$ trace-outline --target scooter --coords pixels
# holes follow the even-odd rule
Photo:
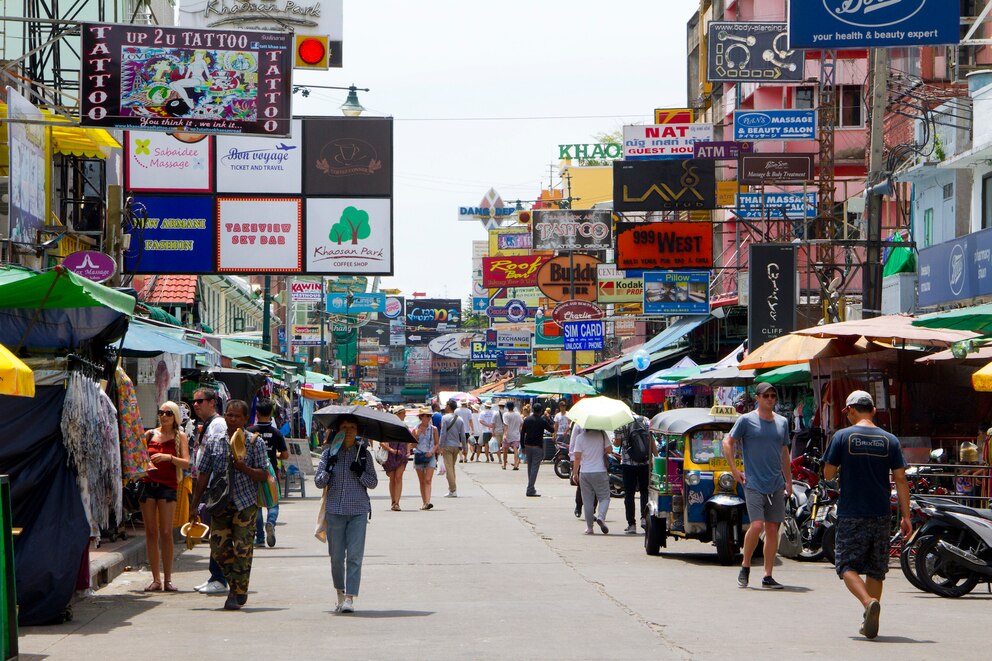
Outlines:
[[[621,466],[621,461],[619,457],[612,453],[607,456],[607,469],[609,480],[611,497],[616,498],[622,498],[625,494],[623,479],[623,474]]]
[[[979,582],[992,583],[992,511],[980,510],[939,500],[921,499],[924,511],[930,518],[921,531],[916,544],[915,566],[917,578],[927,590],[943,597],[954,598],[969,594]]]
[[[824,558],[823,539],[826,530],[833,527],[836,516],[836,508],[839,496],[836,483],[824,480],[820,480],[817,485],[810,490],[808,500],[797,509],[795,518],[799,530],[801,549],[798,554],[797,559],[808,561],[818,561]]]
[[[569,456],[567,443],[556,442],[556,452],[552,459],[555,474],[562,479],[570,479],[572,467],[571,460]]]

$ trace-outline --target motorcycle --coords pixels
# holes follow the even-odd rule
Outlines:
[[[979,582],[992,583],[992,511],[976,509],[935,499],[927,499],[922,502],[924,511],[929,518],[915,543],[916,548],[915,567],[917,577],[926,590],[943,597],[952,598],[960,597],[970,593]]]
[[[556,442],[556,452],[552,459],[555,474],[562,479],[570,479],[572,467],[571,460],[568,450],[569,450],[568,443],[564,443]]]
[[[810,488],[807,501],[798,507],[795,516],[796,524],[798,528],[801,548],[797,556],[798,560],[811,561],[819,561],[825,557],[823,542],[826,531],[835,527],[836,518],[836,509],[839,498],[839,493],[836,482],[820,480],[815,487]]]
[[[610,490],[611,497],[616,498],[622,498],[625,494],[623,479],[623,474],[621,466],[621,461],[619,457],[613,453],[607,455],[607,470],[609,478]]]

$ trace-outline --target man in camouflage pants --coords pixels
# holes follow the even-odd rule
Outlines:
[[[247,434],[245,457],[237,460],[232,454],[229,440],[237,430],[244,428],[248,421],[249,410],[245,401],[233,400],[227,403],[224,416],[228,429],[228,437],[208,440],[197,458],[198,479],[194,490],[194,502],[199,502],[208,484],[211,474],[224,475],[230,462],[232,478],[230,489],[231,503],[222,511],[212,515],[210,541],[212,559],[220,566],[229,586],[229,593],[224,605],[226,610],[238,610],[246,603],[252,561],[257,507],[257,494],[258,484],[268,479],[266,445],[259,435]],[[195,509],[191,514],[191,521],[196,519]]]

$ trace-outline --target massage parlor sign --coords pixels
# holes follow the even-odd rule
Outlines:
[[[87,126],[178,132],[249,134],[277,137],[290,135],[291,79],[294,50],[292,33],[193,29],[173,27],[86,23],[82,25],[80,125]]]

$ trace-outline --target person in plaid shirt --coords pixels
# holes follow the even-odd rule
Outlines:
[[[253,553],[253,538],[255,530],[258,484],[268,479],[266,445],[258,434],[246,434],[246,456],[242,459],[233,458],[229,440],[237,430],[244,428],[248,421],[249,407],[243,400],[231,400],[225,409],[224,418],[227,425],[227,437],[207,437],[196,464],[198,474],[193,502],[199,502],[208,484],[211,474],[223,475],[227,472],[229,460],[233,469],[231,488],[232,501],[224,511],[212,516],[210,532],[211,557],[220,567],[229,585],[229,593],[224,605],[226,610],[238,610],[246,603]],[[195,521],[197,516],[193,511],[190,521]]]

